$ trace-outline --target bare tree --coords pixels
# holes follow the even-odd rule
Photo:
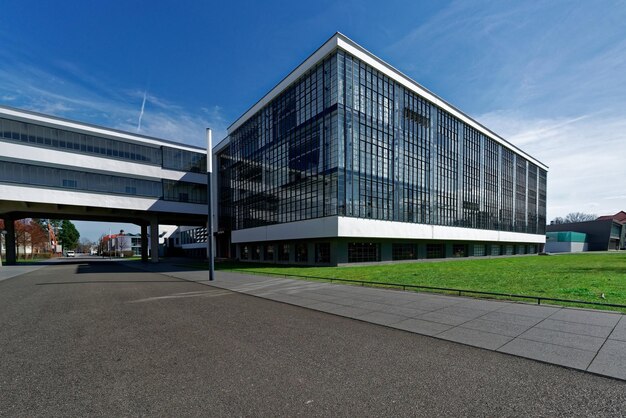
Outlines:
[[[551,222],[551,224],[561,224],[565,223],[565,220],[561,217],[555,217]]]
[[[572,212],[574,213],[570,213],[564,218],[564,223],[572,223],[590,221],[597,219],[597,215],[595,214],[590,214],[579,212]]]

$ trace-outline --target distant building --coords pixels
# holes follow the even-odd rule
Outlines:
[[[122,256],[126,257],[133,256],[141,256],[141,234],[123,233],[115,234],[106,235],[102,238],[101,249],[102,255]]]
[[[545,252],[553,253],[570,252],[583,252],[588,250],[587,235],[584,233],[569,231],[565,231],[563,232],[547,232],[546,237]]]
[[[560,251],[551,251],[554,246],[554,242],[550,240],[551,233],[560,233],[564,232],[586,234],[587,251],[604,251],[625,249],[626,221],[626,212],[621,211],[614,215],[601,216],[595,220],[591,221],[548,225],[546,229],[547,235],[546,252],[562,252]]]

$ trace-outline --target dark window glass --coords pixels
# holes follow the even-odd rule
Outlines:
[[[106,175],[86,172],[2,161],[0,161],[0,182],[56,188],[66,188],[101,193],[143,196],[160,198],[162,194],[161,182],[117,176]]]
[[[380,261],[379,243],[348,243],[348,262],[371,262]]]
[[[307,244],[305,243],[297,243],[295,246],[295,261],[298,262],[307,262],[308,260],[308,255]]]
[[[426,257],[430,259],[435,258],[444,258],[445,256],[445,249],[444,244],[427,244],[426,249]]]
[[[289,244],[285,243],[278,245],[279,252],[278,253],[278,260],[281,261],[289,261],[290,257],[290,248]]]
[[[330,243],[316,243],[315,246],[315,261],[318,263],[330,263]]]
[[[417,259],[417,245],[409,243],[399,243],[395,244],[392,244],[392,260],[406,260]]]
[[[466,257],[467,255],[467,245],[463,244],[454,244],[453,247],[453,257]]]
[[[267,261],[272,261],[274,260],[274,256],[275,246],[272,244],[266,244],[264,248],[264,260]]]
[[[260,260],[261,248],[261,246],[257,244],[251,246],[251,259],[254,260]]]

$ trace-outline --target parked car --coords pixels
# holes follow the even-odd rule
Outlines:
[[[75,257],[75,251],[67,251],[66,253],[66,257]]]

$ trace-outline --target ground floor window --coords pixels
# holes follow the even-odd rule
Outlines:
[[[463,244],[454,244],[453,247],[453,256],[456,257],[465,257],[467,254],[467,246]]]
[[[426,254],[427,258],[444,258],[445,253],[444,250],[444,245],[442,244],[427,244],[426,249]]]
[[[407,243],[400,243],[396,244],[392,244],[392,260],[406,260],[417,259],[417,247],[415,244]]]
[[[474,256],[484,256],[485,254],[485,245],[480,244],[476,244],[475,246],[474,244]]]
[[[249,258],[249,254],[250,250],[248,245],[244,245],[240,247],[241,251],[240,252],[240,259],[243,260],[248,260]]]
[[[535,245],[529,245],[529,254],[533,254],[537,253],[537,249]]]
[[[259,245],[253,245],[252,248],[251,255],[251,259],[254,260],[260,260],[261,248],[261,246]]]
[[[505,245],[504,247],[504,251],[503,255],[513,255],[514,253],[514,245]]]
[[[297,243],[295,247],[295,261],[298,262],[307,262],[308,260],[308,253],[307,244],[305,243]]]
[[[348,262],[370,262],[379,261],[380,257],[379,256],[379,244],[375,243],[348,243]]]
[[[524,245],[518,245],[517,255],[518,254],[525,254],[526,252],[526,246]]]
[[[272,244],[266,244],[264,248],[264,260],[267,261],[273,261],[274,259],[274,245]]]
[[[315,246],[315,262],[318,263],[330,263],[330,244],[328,243],[316,243]]]
[[[491,256],[499,256],[500,254],[500,245],[492,244],[491,247],[491,253],[490,251]]]
[[[278,261],[289,261],[290,255],[290,249],[289,244],[285,243],[278,245],[279,249],[278,256]]]

